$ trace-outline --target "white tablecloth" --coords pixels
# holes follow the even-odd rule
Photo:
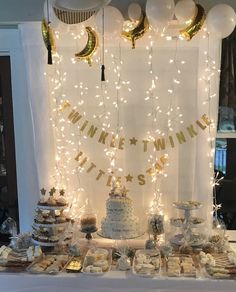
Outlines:
[[[103,276],[92,276],[81,274],[60,274],[55,276],[39,275],[35,275],[24,273],[14,274],[4,273],[0,273],[0,292],[109,292],[177,292],[188,292],[213,292],[217,291],[234,292],[236,291],[236,280],[222,280],[179,278],[154,278],[156,279],[138,277],[129,272],[112,271]],[[236,235],[235,231],[230,234],[231,240],[236,240]],[[236,251],[236,243],[231,243],[231,247]],[[136,240],[133,245],[139,246],[140,242]],[[105,241],[100,240],[100,242],[104,247]]]
[[[236,292],[236,281],[230,280],[191,279],[173,279],[167,278],[157,279],[143,278],[135,276],[130,273],[113,271],[104,276],[92,276],[80,274],[62,274],[55,276],[40,275],[20,274],[0,274],[0,292],[79,292],[106,292],[110,291],[115,292],[160,292],[185,291],[192,292],[199,291],[203,292],[218,291]]]

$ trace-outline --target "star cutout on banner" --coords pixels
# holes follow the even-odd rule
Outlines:
[[[129,173],[126,177],[125,175],[126,181],[127,182],[132,182],[133,178],[133,175],[132,177]]]
[[[136,145],[136,144],[138,141],[134,136],[131,140],[130,138],[130,145]]]

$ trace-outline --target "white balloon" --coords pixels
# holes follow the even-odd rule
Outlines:
[[[112,6],[105,6],[104,9],[104,29],[105,33],[111,34],[116,36],[121,35],[121,34],[123,27],[124,19],[120,11],[116,8]],[[102,33],[103,27],[103,9],[99,10],[95,18],[97,28],[100,33]]]
[[[192,0],[179,0],[176,5],[175,8],[175,15],[177,19],[181,22],[185,23],[190,21],[194,16],[196,12],[196,5],[194,1]]]
[[[224,4],[218,4],[213,7],[209,12],[206,19],[208,32],[213,34],[217,36],[217,37],[224,38],[230,35],[233,31],[235,27],[236,23],[236,15],[234,10],[231,6]]]
[[[140,17],[142,12],[141,6],[137,3],[131,3],[128,7],[128,14],[129,18],[133,21],[139,20]]]
[[[87,10],[98,9],[108,4],[111,0],[56,0],[55,3],[57,7],[69,9],[74,10]]]
[[[146,13],[150,24],[152,28],[156,31],[160,32],[164,30],[168,25],[170,20],[173,18],[175,5],[174,0],[147,0],[146,7]]]

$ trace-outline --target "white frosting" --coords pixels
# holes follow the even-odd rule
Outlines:
[[[102,236],[117,239],[124,238],[133,238],[139,235],[140,231],[140,226],[138,218],[133,214],[133,203],[131,199],[125,196],[121,197],[111,197],[107,200],[106,205],[106,210],[107,216],[102,219],[101,226],[101,232]]]

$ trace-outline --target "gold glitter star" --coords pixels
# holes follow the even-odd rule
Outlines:
[[[122,192],[125,196],[129,191],[130,190],[126,189],[125,185],[124,187],[123,185]]]
[[[130,138],[130,145],[136,145],[136,144],[138,141],[134,136],[131,140]]]
[[[50,196],[54,196],[53,195],[56,191],[57,190],[53,187],[50,191],[50,193],[49,191]]]
[[[125,175],[126,181],[127,182],[132,182],[133,176],[132,177],[129,173],[126,177]]]
[[[65,192],[63,188],[61,191],[60,189],[60,196],[64,196]]]
[[[45,195],[46,193],[46,191],[43,187],[40,191],[42,195]]]

